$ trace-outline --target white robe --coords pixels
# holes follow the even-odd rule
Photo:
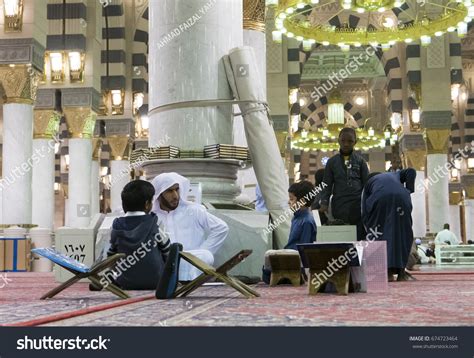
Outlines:
[[[160,232],[165,232],[172,243],[178,242],[183,245],[183,250],[191,253],[210,265],[213,265],[215,255],[222,245],[228,234],[228,226],[224,221],[211,214],[202,206],[185,200],[189,189],[189,180],[175,173],[168,173],[157,176],[153,181],[153,185],[155,186],[156,196],[155,204],[152,211],[157,215]],[[180,184],[180,201],[178,206],[175,210],[168,212],[161,209],[157,200],[160,194],[175,184]],[[199,276],[202,272],[183,260],[180,260],[179,280],[184,281],[189,281]]]

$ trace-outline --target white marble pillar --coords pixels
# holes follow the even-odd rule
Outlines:
[[[425,237],[426,233],[426,194],[425,190],[417,190],[416,188],[423,188],[425,177],[424,171],[417,170],[417,174],[415,183],[415,192],[411,196],[413,208],[412,214],[413,226],[413,231],[414,237]]]
[[[468,239],[474,241],[474,225],[473,221],[474,215],[474,199],[466,199],[464,200],[465,210],[465,219],[466,239],[466,243]]]
[[[91,139],[73,138],[69,140],[69,154],[70,158],[69,171],[69,183],[68,212],[69,218],[68,222],[69,226],[79,228],[88,226],[91,219],[91,166],[92,146]]]
[[[100,165],[98,160],[92,160],[91,165],[91,218],[100,212],[100,184],[99,186],[100,178]]]
[[[112,212],[122,210],[121,193],[124,187],[130,180],[130,170],[129,161],[123,160],[110,160],[111,174],[111,185],[110,189],[111,195],[111,208]]]
[[[149,70],[150,146],[174,144],[182,149],[202,150],[205,145],[220,143],[231,144],[233,123],[230,105],[176,109],[155,113],[153,109],[168,104],[197,100],[232,99],[224,70],[222,59],[232,48],[242,45],[242,0],[163,0],[149,2],[149,29],[150,39]]]
[[[449,191],[448,187],[449,183],[449,173],[446,168],[447,160],[447,154],[427,154],[427,177],[429,185],[428,188],[428,204],[429,226],[430,233],[436,233],[442,229],[444,224],[449,222]]]
[[[55,199],[54,195],[55,169],[55,156],[54,147],[55,141],[52,139],[33,139],[33,156],[39,160],[33,162],[32,187],[32,223],[37,225],[42,228],[47,228],[52,230],[54,226],[54,219]]]
[[[459,205],[450,205],[449,208],[449,214],[450,218],[449,222],[450,226],[450,230],[461,240],[462,236],[461,235],[461,230],[460,213],[460,209]]]
[[[2,182],[3,192],[3,224],[31,224],[32,216],[32,164],[33,112],[33,106],[29,104],[11,103],[5,103],[3,106],[3,160],[2,164],[3,178]]]

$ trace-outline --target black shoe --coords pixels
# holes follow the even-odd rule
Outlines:
[[[156,290],[155,295],[157,299],[166,299],[174,297],[174,293],[178,284],[179,270],[179,263],[180,257],[179,253],[183,250],[183,246],[178,243],[171,244],[169,255],[164,267],[163,273],[159,280]]]

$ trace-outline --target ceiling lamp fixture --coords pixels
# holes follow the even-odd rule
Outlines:
[[[328,116],[326,126],[321,128],[311,129],[307,120],[303,129],[297,132],[292,135],[292,148],[307,151],[311,150],[325,152],[335,151],[339,150],[338,138],[340,130],[347,125],[345,118],[345,112],[341,95],[337,90],[330,97],[328,108]],[[356,150],[364,151],[368,151],[373,148],[384,148],[386,144],[383,133],[376,131],[373,127],[367,126],[368,118],[362,128],[355,128],[358,141],[355,147]]]
[[[13,32],[22,32],[23,16],[23,0],[3,0],[4,16],[4,33]]]
[[[293,37],[307,44],[305,48],[309,48],[309,41],[325,45],[330,44],[340,46],[343,51],[347,51],[349,47],[357,44],[382,46],[385,51],[396,42],[403,42],[410,43],[419,39],[424,46],[430,45],[432,36],[442,36],[447,32],[457,31],[460,38],[467,34],[467,27],[474,14],[474,7],[470,1],[456,2],[449,0],[424,0],[424,5],[420,6],[416,0],[399,1],[395,0],[320,0],[317,4],[313,1],[307,0],[280,0],[275,10],[276,26],[279,36],[284,33],[288,37]],[[355,17],[360,20],[356,26],[350,24],[350,19]],[[328,22],[337,17],[339,25],[334,27],[334,22]],[[392,9],[402,7],[396,16]]]

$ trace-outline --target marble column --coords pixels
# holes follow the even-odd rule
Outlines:
[[[3,154],[2,169],[3,177],[0,187],[3,192],[3,224],[31,224],[32,220],[32,171],[33,161],[32,156],[33,120],[33,105],[36,94],[38,79],[37,75],[24,65],[18,65],[13,67],[7,66],[0,66],[0,81],[4,91],[5,100],[3,106]]]
[[[232,95],[226,79],[222,59],[231,49],[242,45],[242,0],[221,0],[217,1],[201,0],[164,0],[149,2],[149,19],[150,49],[149,59],[150,147],[171,144],[187,150],[202,150],[204,146],[217,143],[232,144],[233,121],[229,105],[174,109],[157,112],[155,108],[169,104],[197,100],[232,99]]]
[[[77,228],[86,227],[89,225],[91,218],[91,179],[92,137],[96,118],[96,114],[89,108],[79,107],[69,107],[64,109],[64,113],[71,136],[69,140],[69,154],[70,158],[69,171],[68,196],[68,208],[67,212],[68,216],[68,226]]]
[[[460,183],[449,183],[449,211],[450,219],[448,223],[450,224],[450,230],[455,233],[455,234],[460,240],[462,236],[461,231],[461,225],[460,206],[462,202],[462,187]]]
[[[100,151],[102,140],[99,138],[92,138],[92,152],[91,175],[91,218],[93,218],[96,214],[100,213]]]
[[[450,129],[437,129],[427,128],[425,131],[425,136],[427,147],[427,173],[428,195],[429,233],[436,233],[442,229],[444,224],[449,222],[449,190],[448,186],[449,182],[449,171],[451,167],[447,155],[450,132]]]
[[[474,224],[473,220],[474,216],[474,174],[470,174],[468,175],[463,175],[461,178],[462,186],[465,191],[464,208],[465,218],[464,216],[465,228],[465,232],[466,234],[465,239],[474,241]]]
[[[32,223],[37,225],[42,228],[48,228],[52,230],[54,226],[55,194],[54,193],[55,171],[55,145],[58,141],[57,135],[59,128],[59,114],[52,110],[44,109],[36,109],[34,113],[33,155],[32,194]]]
[[[426,195],[424,183],[425,179],[425,167],[426,149],[422,134],[404,134],[400,140],[400,144],[402,155],[403,168],[412,168],[416,170],[415,192],[411,194],[413,208],[412,215],[414,237],[425,237],[426,233]]]
[[[110,163],[111,173],[111,181],[110,185],[111,201],[110,207],[113,212],[122,210],[121,193],[124,187],[130,180],[130,163],[127,159],[126,151],[130,140],[126,135],[122,137],[106,137],[111,150],[111,159]]]

